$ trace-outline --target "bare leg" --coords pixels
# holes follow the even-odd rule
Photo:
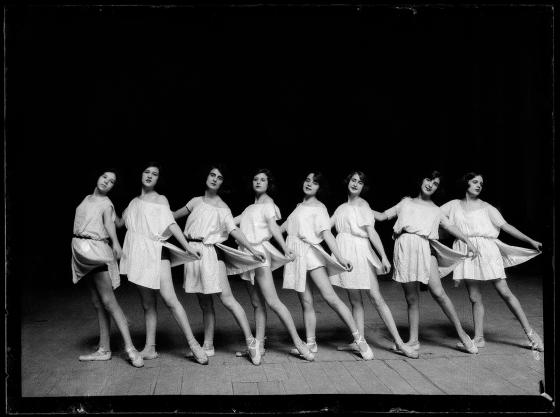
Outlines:
[[[496,289],[498,293],[510,310],[515,316],[523,328],[523,329],[527,334],[531,329],[531,327],[524,312],[518,299],[511,291],[505,279],[498,279],[493,282]]]
[[[472,306],[472,310],[475,333],[474,336],[475,339],[479,338],[483,338],[484,334],[483,326],[484,322],[484,312],[485,314],[484,306],[482,300],[482,295],[480,291],[480,285],[479,281],[468,279],[464,281],[466,285]]]
[[[203,314],[204,334],[204,339],[203,348],[213,349],[213,343],[215,327],[215,314],[212,296],[211,294],[207,294],[197,293],[197,297]]]
[[[300,338],[297,332],[292,316],[287,308],[279,298],[274,283],[272,273],[269,267],[262,267],[255,270],[256,275],[255,278],[256,282],[265,301],[278,316],[288,331],[295,345],[303,343]],[[257,332],[257,338],[259,338],[258,331]]]
[[[362,295],[360,290],[347,290],[348,298],[350,302],[351,306],[352,314],[354,320],[357,325],[360,334],[365,335],[365,316]]]
[[[157,305],[156,290],[154,290],[144,287],[138,285],[137,287],[141,297],[142,305],[144,310],[146,333],[146,340],[144,349],[140,353],[144,359],[153,359],[158,357],[155,349],[156,341],[157,313]]]
[[[92,281],[88,279],[87,284],[90,291],[91,300],[97,313],[99,329],[99,344],[98,349],[105,351],[110,351],[110,317],[108,313],[105,309],[95,285]]]
[[[249,293],[250,297],[254,310],[256,333],[256,338],[261,342],[261,346],[264,350],[264,342],[267,314],[265,301],[256,283],[253,285],[248,281],[246,281],[246,286]]]
[[[439,304],[441,308],[450,321],[454,326],[463,345],[467,347],[474,346],[472,341],[463,329],[456,311],[453,304],[442,287],[437,268],[437,260],[432,255],[431,260],[431,275],[428,284],[430,292],[435,301]],[[476,349],[473,349],[472,353],[476,353]]]
[[[385,324],[397,346],[400,347],[403,343],[403,342],[399,334],[393,317],[391,312],[382,295],[381,295],[377,278],[372,278],[370,283],[371,287],[367,293],[377,310],[380,316]]]
[[[124,340],[125,350],[127,350],[134,347],[131,338],[128,325],[127,320],[120,306],[116,300],[109,274],[109,273],[105,271],[93,275],[93,280],[95,287],[105,311],[110,313],[114,320]]]
[[[316,315],[314,309],[313,300],[313,296],[311,288],[309,284],[309,280],[306,280],[305,288],[304,292],[297,292],[298,297],[302,306],[307,343],[312,344],[316,344]]]
[[[408,319],[409,325],[409,339],[407,342],[408,345],[412,345],[418,343],[419,331],[419,293],[418,282],[409,282],[407,283],[401,283],[407,304]]]

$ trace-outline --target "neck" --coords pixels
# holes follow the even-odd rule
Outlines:
[[[101,191],[96,187],[95,186],[94,192],[92,194],[93,196],[100,197],[105,197],[107,194]]]
[[[142,186],[141,194],[142,196],[145,195],[151,194],[155,192],[153,188],[149,187]]]
[[[216,191],[212,190],[207,188],[205,192],[205,198],[210,198],[208,199],[216,198],[218,194],[217,193]]]
[[[425,194],[421,192],[420,192],[418,196],[416,197],[420,200],[425,201],[431,201],[431,196]]]
[[[266,200],[267,195],[266,193],[259,193],[255,195],[255,203],[260,202],[262,202],[265,198]]]
[[[349,204],[351,202],[357,201],[359,199],[359,195],[350,193],[348,195],[348,200]]]
[[[303,202],[309,202],[318,201],[315,195],[311,196],[305,195],[303,199]]]
[[[478,197],[471,194],[467,192],[465,195],[465,201],[469,202],[473,202],[478,200]]]

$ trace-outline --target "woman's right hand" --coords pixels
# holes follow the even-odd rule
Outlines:
[[[196,257],[197,260],[201,259],[202,254],[200,250],[194,248],[190,245],[188,245],[185,249],[188,253]]]
[[[118,243],[113,245],[112,251],[115,258],[115,259],[119,260],[121,258],[122,254],[122,249],[121,247]]]

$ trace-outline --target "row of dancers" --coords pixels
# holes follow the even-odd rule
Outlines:
[[[490,281],[522,326],[532,350],[544,351],[542,340],[530,324],[518,300],[508,287],[504,268],[524,262],[540,253],[542,244],[532,239],[507,222],[496,208],[479,198],[484,180],[482,175],[472,172],[463,176],[464,198],[449,201],[439,208],[431,199],[440,186],[441,174],[435,170],[419,177],[416,196],[403,198],[399,203],[383,212],[373,211],[362,195],[368,188],[367,176],[361,171],[351,172],[346,179],[348,200],[339,206],[331,217],[319,198],[326,185],[324,176],[316,171],[308,173],[302,184],[303,199],[280,226],[281,212],[269,194],[274,187],[274,179],[269,169],[258,170],[252,178],[255,201],[235,218],[219,194],[226,172],[222,166],[211,166],[207,175],[204,195],[193,198],[176,211],[171,211],[167,198],[156,191],[162,167],[156,162],[147,165],[141,176],[141,192],[118,218],[108,195],[117,180],[117,174],[110,169],[102,172],[91,195],[86,196],[76,210],[72,243],[72,270],[74,284],[86,276],[99,324],[99,344],[95,353],[79,356],[82,361],[107,360],[111,359],[110,338],[110,318],[114,320],[123,338],[126,352],[133,366],[142,367],[145,360],[156,359],[157,296],[158,292],[184,334],[189,350],[186,355],[205,365],[214,354],[215,314],[212,295],[216,294],[240,327],[246,342],[246,353],[253,364],[259,365],[264,352],[267,305],[277,314],[293,341],[292,353],[311,362],[318,351],[312,282],[326,302],[338,315],[352,335],[352,341],[338,349],[354,351],[366,360],[374,359],[373,351],[365,339],[363,296],[370,298],[394,341],[393,351],[410,358],[419,358],[419,288],[424,283],[455,329],[459,338],[457,348],[473,354],[484,347],[484,309],[480,288],[481,281]],[[394,219],[393,279],[402,285],[407,305],[409,333],[406,343],[400,336],[391,312],[380,291],[377,276],[389,273],[392,268],[374,223]],[[114,294],[123,274],[138,288],[144,312],[146,337],[144,347],[140,352],[133,346],[126,318]],[[202,347],[194,336],[185,310],[177,297],[171,277],[171,266],[184,265],[184,291],[197,294],[203,317],[204,339]],[[455,282],[465,281],[472,306],[474,335],[472,340],[462,326],[454,306],[441,284],[441,278],[452,272]],[[283,288],[296,290],[303,311],[305,341],[299,336],[291,313],[278,296],[271,271],[283,267]],[[228,275],[238,275],[246,281],[255,316],[255,335],[250,326],[245,311],[231,291]],[[506,245],[497,238],[501,230],[530,245],[532,249]],[[452,249],[438,242],[440,226],[455,238]],[[346,289],[351,308],[344,303],[333,289],[333,285]],[[122,249],[117,237],[116,226],[127,229]],[[223,245],[230,235],[238,244],[238,249]],[[180,229],[176,220],[187,216],[184,232]],[[182,248],[166,242],[173,235]],[[330,255],[321,246],[323,240],[330,250]],[[269,242],[275,240],[280,250]]]

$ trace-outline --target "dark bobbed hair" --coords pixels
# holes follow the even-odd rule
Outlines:
[[[158,169],[159,173],[158,178],[158,180],[155,187],[153,188],[161,189],[164,185],[163,179],[161,173],[162,175],[163,166],[159,161],[151,160],[141,166],[141,172],[142,172],[149,167],[153,167]]]
[[[267,194],[275,194],[277,190],[276,181],[276,180],[271,171],[267,168],[261,168],[256,170],[251,179],[252,180],[256,175],[261,174],[261,173],[266,175],[267,177],[268,183]]]
[[[484,179],[484,175],[480,173],[475,171],[472,171],[465,174],[459,179],[457,181],[457,191],[461,196],[462,197],[464,196],[467,190],[469,185],[468,186],[469,181],[476,177],[476,176],[480,176]]]
[[[328,183],[326,178],[325,176],[320,170],[310,169],[305,176],[303,180],[303,183],[309,174],[313,174],[313,180],[319,184],[319,188],[316,194],[317,197],[323,197],[328,195],[329,191]]]
[[[345,178],[344,182],[347,187],[353,176],[357,174],[358,175],[360,179],[364,184],[361,194],[362,195],[366,195],[369,190],[369,184],[370,184],[369,180],[367,176],[363,171],[358,170],[354,170],[350,172],[350,174]]]
[[[434,169],[430,170],[423,171],[417,176],[416,176],[412,186],[414,187],[411,191],[410,195],[413,197],[417,196],[419,192],[419,188],[421,187],[422,183],[426,178],[432,180],[436,178],[440,178],[440,184],[437,189],[432,195],[432,199],[439,197],[443,193],[443,189],[442,185],[443,177],[440,171]]]
[[[120,174],[117,169],[114,168],[110,166],[106,166],[99,169],[96,169],[91,171],[87,174],[87,178],[89,178],[89,181],[94,183],[96,184],[98,179],[105,173],[108,172],[114,173],[116,177],[116,180],[114,185],[111,191],[113,191],[117,185],[121,180]]]
[[[223,181],[219,189],[219,193],[228,194],[232,191],[231,187],[232,181],[228,167],[224,164],[219,162],[215,162],[206,165],[202,167],[201,174],[201,181],[205,184],[208,176],[213,169],[217,169],[221,174],[223,178]],[[204,189],[206,189],[206,186],[204,184]]]

